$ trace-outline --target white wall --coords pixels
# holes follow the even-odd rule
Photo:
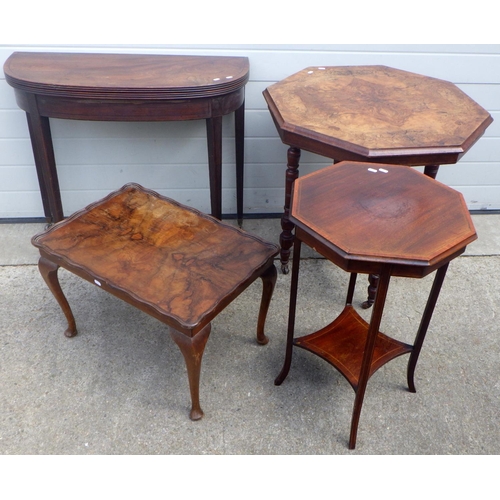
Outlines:
[[[463,192],[469,209],[500,209],[500,45],[166,45],[74,46],[0,45],[1,66],[13,51],[51,51],[149,53],[248,56],[250,61],[250,80],[246,88],[245,197],[244,209],[246,214],[281,213],[284,201],[284,179],[287,147],[281,143],[262,96],[262,91],[268,86],[308,66],[381,64],[452,81],[493,115],[494,121],[485,134],[456,165],[442,166],[437,179]],[[128,182],[134,181],[201,210],[209,211],[209,199],[205,121],[158,123],[127,123],[51,120],[55,152],[64,209],[67,215]],[[13,89],[7,84],[2,70],[0,74],[0,218],[43,217],[43,212],[25,115],[16,105]],[[235,193],[233,116],[224,117],[223,156],[223,213],[236,213]],[[300,170],[303,174],[332,162],[328,160],[303,151]]]

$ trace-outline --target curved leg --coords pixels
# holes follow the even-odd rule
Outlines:
[[[211,210],[211,215],[220,220],[222,209],[222,194],[221,196],[222,186],[222,116],[209,118],[206,120],[207,136],[209,158],[209,176],[210,188]]]
[[[210,323],[193,337],[190,337],[170,327],[170,333],[173,340],[178,345],[185,360],[188,374],[192,406],[190,413],[190,419],[195,421],[201,419],[204,414],[200,406],[199,395],[199,387],[201,364],[203,354],[211,329]]]
[[[262,345],[267,344],[269,340],[264,331],[264,326],[271,300],[277,278],[277,273],[276,268],[273,263],[262,275],[261,277],[263,284],[263,288],[257,328],[257,342]]]
[[[357,386],[352,418],[349,445],[349,449],[354,449],[356,444],[357,430],[366,388],[368,380],[370,376],[371,366],[374,349],[381,321],[386,298],[390,279],[390,269],[386,269],[380,277],[380,279],[372,313],[359,377]]]
[[[293,244],[294,237],[293,233],[294,225],[289,219],[291,196],[293,183],[298,176],[299,163],[301,152],[300,148],[290,147],[287,153],[287,167],[285,183],[285,199],[284,212],[281,221],[282,232],[280,236],[280,240],[281,252],[280,251],[281,269],[284,274],[288,274],[289,271],[288,266],[290,251]]]
[[[445,277],[447,269],[449,264],[448,263],[437,270],[431,290],[419,328],[413,348],[409,359],[407,371],[407,379],[410,392],[416,392],[414,381],[414,374],[417,362],[435,306]]]
[[[64,333],[66,337],[74,337],[77,333],[76,325],[74,317],[68,302],[60,286],[57,273],[59,266],[53,262],[41,256],[38,263],[39,270],[44,280],[59,304],[65,315],[68,322],[68,327]]]
[[[290,288],[289,313],[286,350],[285,359],[283,367],[280,373],[275,380],[275,385],[280,385],[285,379],[288,374],[291,364],[293,346],[294,328],[295,322],[296,306],[298,283],[300,258],[301,242],[299,239],[295,239],[294,246],[293,259],[292,276]]]
[[[239,227],[242,227],[243,217],[243,196],[244,174],[244,126],[245,102],[243,102],[241,106],[235,111],[235,135],[236,141],[235,145],[236,161],[236,187],[237,209],[237,218]]]

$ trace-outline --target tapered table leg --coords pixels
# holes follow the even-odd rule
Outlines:
[[[220,220],[222,213],[222,197],[221,193],[222,189],[222,116],[218,116],[206,119],[209,169],[210,195],[211,203],[211,215]]]
[[[235,142],[236,164],[236,186],[237,208],[237,218],[239,227],[242,227],[243,219],[243,208],[244,192],[243,188],[244,184],[244,137],[245,123],[244,119],[245,115],[245,101],[235,112]]]
[[[46,220],[50,223],[58,222],[64,218],[54,152],[50,126],[49,118],[39,114],[36,98],[30,94],[28,97],[29,112],[26,113],[28,126],[42,199]]]

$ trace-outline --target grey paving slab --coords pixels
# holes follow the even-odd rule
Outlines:
[[[296,348],[289,377],[277,388],[273,382],[283,363],[288,309],[289,275],[279,275],[266,326],[271,343],[261,347],[254,342],[261,287],[257,281],[214,320],[202,365],[201,400],[206,416],[199,423],[188,420],[189,394],[184,361],[163,324],[65,271],[60,271],[62,284],[74,311],[80,333],[73,339],[64,338],[65,321],[61,311],[40,276],[29,240],[44,224],[0,225],[1,252],[0,259],[0,454],[184,454],[395,455],[495,455],[500,453],[500,387],[499,378],[500,340],[498,318],[500,256],[498,250],[498,216],[474,216],[480,238],[464,256],[452,261],[416,371],[417,394],[406,391],[406,357],[397,358],[377,372],[370,380],[361,418],[356,451],[348,451],[347,444],[354,393],[343,377],[325,362]],[[304,258],[301,265],[296,334],[307,333],[328,324],[343,307],[347,276],[324,259]],[[381,330],[402,340],[413,340],[431,282],[430,276],[422,280],[392,279]],[[279,221],[248,221],[243,227],[272,239]],[[359,277],[355,304],[363,302],[367,284]],[[371,312],[357,309],[368,318]]]

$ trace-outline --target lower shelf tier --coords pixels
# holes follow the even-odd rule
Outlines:
[[[294,345],[305,349],[317,355],[331,364],[347,379],[356,392],[368,335],[369,325],[349,304],[343,311],[331,324],[316,332],[309,335],[294,339]],[[378,331],[370,372],[370,376],[386,363],[399,356],[412,351],[413,346],[393,339]]]

